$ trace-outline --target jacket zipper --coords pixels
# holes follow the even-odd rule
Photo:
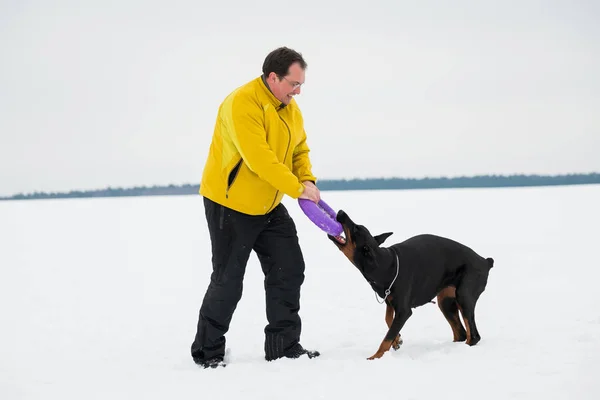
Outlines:
[[[286,121],[278,114],[280,118],[284,123],[287,129],[288,133],[288,144],[286,148],[286,152],[285,153],[283,162],[285,163],[289,149],[291,141],[291,131]],[[274,198],[272,203],[267,212],[267,213],[270,212],[277,198],[279,191],[280,190],[277,190]]]
[[[241,164],[243,160],[244,159],[240,159],[230,172],[228,176],[228,185],[226,191],[226,198],[228,198],[228,193],[230,189],[235,181],[238,175],[239,169],[241,168]],[[233,173],[233,178],[232,176]]]

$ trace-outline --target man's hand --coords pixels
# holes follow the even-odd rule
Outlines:
[[[303,183],[305,187],[303,192],[300,196],[300,198],[307,199],[308,199],[316,203],[320,202],[320,191],[312,181],[305,181],[301,183]]]

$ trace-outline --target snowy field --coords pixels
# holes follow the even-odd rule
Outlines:
[[[263,358],[264,299],[261,269],[253,253],[246,272],[245,289],[227,336],[229,366],[214,370],[199,369],[188,354],[195,332],[198,310],[210,276],[210,246],[200,196],[110,198],[0,202],[0,399],[379,399],[600,399],[600,305],[598,289],[600,274],[600,185],[566,187],[392,191],[322,192],[322,196],[332,207],[344,209],[358,223],[365,224],[373,233],[394,232],[385,245],[425,232],[448,236],[472,247],[483,256],[496,259],[486,291],[481,295],[476,314],[482,341],[474,347],[452,342],[451,330],[435,303],[415,309],[402,332],[404,343],[399,351],[386,353],[382,360],[368,361],[387,331],[384,319],[385,306],[378,303],[369,285],[332,243],[302,214],[296,202],[288,198],[284,201],[296,221],[307,264],[306,279],[302,292],[303,346],[321,351],[319,359],[280,360],[269,364]]]

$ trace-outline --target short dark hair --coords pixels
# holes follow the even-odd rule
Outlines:
[[[290,67],[293,63],[298,62],[303,70],[307,68],[307,64],[302,55],[302,54],[292,49],[285,47],[279,47],[268,54],[265,59],[263,64],[262,71],[265,78],[272,72],[273,72],[280,77],[287,75]]]

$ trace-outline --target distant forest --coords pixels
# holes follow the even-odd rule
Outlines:
[[[551,176],[545,175],[486,175],[469,177],[437,178],[372,178],[360,179],[320,180],[317,185],[321,191],[335,190],[399,190],[422,189],[459,188],[523,187],[532,186],[575,185],[600,183],[600,173],[590,173],[588,174],[572,174]],[[109,187],[104,189],[81,191],[59,192],[37,192],[26,194],[18,194],[8,197],[0,197],[0,200],[17,200],[63,198],[117,197],[128,196],[185,195],[198,194],[199,184],[171,185],[165,186],[115,188]]]

